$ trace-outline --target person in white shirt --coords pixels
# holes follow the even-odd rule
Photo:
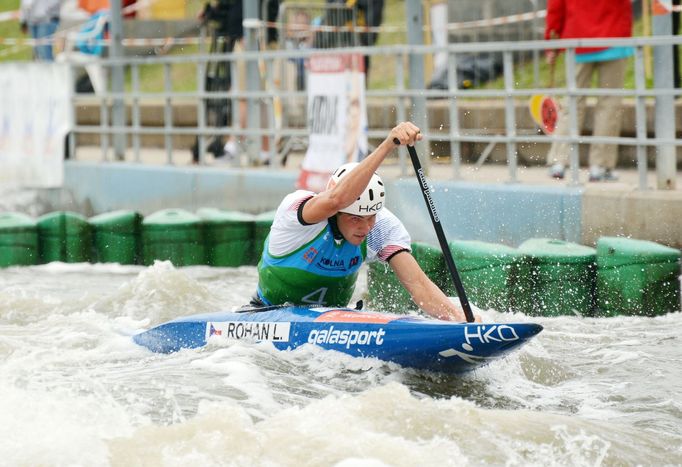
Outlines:
[[[53,61],[54,58],[51,39],[56,31],[59,24],[61,2],[58,0],[22,0],[20,10],[20,23],[22,32],[25,34],[29,33],[33,39],[39,40],[43,39],[49,41],[34,46],[34,59],[42,61]]]

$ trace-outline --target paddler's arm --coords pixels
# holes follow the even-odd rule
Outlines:
[[[367,186],[372,176],[384,160],[397,146],[393,139],[399,140],[402,145],[411,144],[422,139],[419,128],[410,122],[402,122],[392,129],[386,139],[354,169],[335,186],[315,196],[306,202],[301,213],[303,221],[309,224],[315,224],[323,221],[334,215],[340,210],[350,205],[360,196]]]
[[[451,321],[466,322],[466,318],[462,309],[458,307],[428,278],[412,255],[406,250],[395,255],[389,260],[389,264],[402,284],[410,294],[413,300],[423,311],[436,318]],[[475,321],[480,322],[481,320],[480,316],[475,315]]]

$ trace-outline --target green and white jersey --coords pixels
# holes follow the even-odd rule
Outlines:
[[[316,194],[308,191],[300,190],[286,196],[278,209],[259,264],[259,277],[258,296],[265,304],[280,304],[287,303],[332,306],[346,306],[352,295],[360,266],[366,260],[388,261],[392,256],[401,251],[410,251],[410,237],[403,225],[391,212],[384,208],[377,214],[376,222],[362,246],[353,245],[343,239],[335,238],[333,229],[328,221],[310,225],[303,223],[301,213],[303,203]]]

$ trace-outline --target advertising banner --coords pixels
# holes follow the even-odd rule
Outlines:
[[[337,167],[347,162],[358,161],[365,157],[368,151],[367,132],[367,117],[365,95],[364,59],[362,55],[326,55],[314,55],[309,60],[308,89],[308,120],[309,142],[298,181],[298,187],[317,192],[323,191],[331,172]]]
[[[0,65],[0,187],[59,187],[63,182],[63,165],[65,142],[72,120],[72,107],[70,101],[70,91],[72,84],[69,78],[69,70],[66,65],[53,63],[9,63]]]

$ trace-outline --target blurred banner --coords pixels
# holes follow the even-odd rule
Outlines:
[[[367,117],[365,95],[364,57],[360,55],[325,55],[311,56],[307,83],[308,95],[308,119],[309,143],[297,184],[299,188],[319,192],[325,189],[328,178],[334,169],[347,162],[358,161],[365,157],[368,151],[367,132]]]
[[[66,138],[73,120],[70,99],[70,89],[72,85],[69,79],[69,70],[66,65],[51,63],[9,63],[0,65],[0,186],[43,187],[59,187],[63,182],[63,163]]]

